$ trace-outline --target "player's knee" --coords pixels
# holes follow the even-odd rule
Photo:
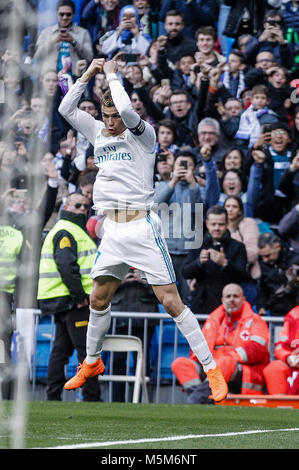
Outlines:
[[[172,317],[176,317],[180,315],[184,309],[185,307],[177,291],[164,291],[160,297],[160,301],[163,305],[167,313],[171,315]]]
[[[90,304],[91,308],[95,310],[100,311],[107,309],[110,303],[110,299],[108,297],[101,294],[94,290],[93,290],[90,296]]]
[[[178,308],[176,296],[175,296],[171,293],[166,293],[163,297],[162,303],[166,311],[172,316],[177,316],[178,314]]]

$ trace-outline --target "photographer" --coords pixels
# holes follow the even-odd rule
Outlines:
[[[280,181],[286,171],[290,168],[292,153],[290,149],[290,132],[288,127],[282,123],[276,123],[271,125],[268,130],[264,125],[261,135],[255,143],[252,150],[251,155],[246,165],[251,174],[251,181],[254,182],[254,191],[251,191],[250,184],[248,185],[247,198],[248,201],[253,198],[252,205],[254,212],[253,216],[260,218],[265,222],[278,224],[283,215],[291,208],[291,202],[289,196],[283,193],[284,188],[280,187]]]
[[[247,276],[246,271],[247,259],[246,250],[244,244],[231,238],[228,228],[228,217],[226,209],[221,206],[213,206],[208,209],[205,222],[207,230],[205,234],[201,248],[189,250],[182,272],[186,279],[195,280],[194,288],[191,293],[192,295],[191,307],[194,312],[205,314],[209,313],[217,307],[221,302],[221,298],[222,290],[227,283],[240,283],[246,280]]]
[[[247,64],[254,65],[256,57],[261,51],[267,51],[272,53],[276,62],[276,63],[289,69],[293,68],[294,62],[294,49],[293,45],[288,43],[283,34],[283,16],[276,10],[269,10],[264,17],[263,24],[264,29],[258,38],[254,36],[247,42],[244,54],[245,63]]]

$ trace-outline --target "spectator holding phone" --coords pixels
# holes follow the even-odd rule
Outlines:
[[[216,200],[213,182],[210,178],[207,179],[206,196],[206,201],[202,200],[201,189],[194,175],[195,163],[196,165],[195,156],[189,147],[181,147],[175,158],[171,180],[160,181],[155,190],[155,203],[160,205],[162,221],[163,225],[163,208],[168,212],[167,222],[169,227],[164,226],[164,230],[170,232],[165,236],[179,285],[179,289],[186,303],[189,298],[189,289],[186,281],[182,274],[182,268],[185,261],[187,250],[186,245],[186,241],[190,241],[192,234],[187,235],[184,224],[186,222],[184,209],[190,210],[191,224],[189,231],[193,230],[195,225],[195,230],[200,230],[195,213],[197,203],[204,203],[205,206],[213,204]],[[170,205],[174,208],[169,215]]]
[[[263,21],[263,26],[264,28],[262,32],[258,37],[254,36],[248,41],[244,52],[245,62],[252,65],[255,63],[256,56],[263,51],[267,51],[272,53],[275,59],[276,63],[289,69],[291,69],[294,64],[293,56],[294,52],[292,44],[289,44],[284,37],[283,30],[283,15],[278,11],[273,9],[268,11],[265,15]]]
[[[280,181],[282,177],[291,164],[292,157],[290,133],[290,129],[286,124],[277,122],[271,125],[269,129],[264,128],[259,138],[254,145],[248,163],[250,167],[250,175],[255,187],[254,194],[255,202],[251,205],[254,209],[254,217],[260,218],[265,222],[277,224],[281,218],[290,208],[290,203],[289,199],[283,191],[285,189],[280,187]],[[249,193],[249,184],[247,193]]]
[[[102,52],[107,56],[112,57],[114,53],[120,50],[128,54],[140,54],[145,55],[150,44],[146,38],[142,33],[140,27],[140,23],[138,11],[133,5],[126,5],[121,9],[119,19],[119,25],[116,31],[106,34],[100,38],[100,43],[102,46]],[[137,62],[137,58],[134,60],[130,60],[130,62]]]
[[[88,30],[73,23],[73,18],[75,14],[75,3],[71,0],[59,0],[57,4],[57,10],[58,22],[54,26],[50,26],[41,31],[37,39],[36,48],[34,59],[36,63],[36,71],[40,72],[46,69],[59,71],[65,67],[66,63],[69,71],[70,69],[74,75],[76,72],[76,65],[79,59],[86,59],[89,63],[93,57],[93,52],[91,40]]]

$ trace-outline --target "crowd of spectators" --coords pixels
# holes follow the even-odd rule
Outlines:
[[[92,187],[98,170],[93,161],[93,147],[84,136],[74,130],[58,112],[62,98],[95,57],[118,61],[118,74],[131,99],[133,109],[156,129],[157,141],[154,183],[156,204],[161,214],[173,204],[181,209],[168,213],[166,237],[182,297],[195,313],[209,313],[220,304],[222,290],[228,282],[239,282],[255,313],[284,316],[299,303],[299,1],[271,0],[186,0],[60,0],[56,3],[39,0],[16,1],[4,0],[0,10],[0,175],[1,198],[11,226],[23,232],[25,250],[31,250],[32,226],[40,225],[40,243],[58,219],[66,197],[73,192],[81,192],[90,202],[86,227],[96,244],[101,242],[103,217],[93,212]],[[90,83],[78,107],[101,120],[101,98],[108,86],[104,74],[99,73]],[[202,245],[194,249],[187,241],[202,230]],[[189,232],[186,227],[185,205],[191,207]],[[200,222],[196,210],[199,202],[202,208]]]

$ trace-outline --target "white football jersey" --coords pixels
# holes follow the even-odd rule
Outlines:
[[[128,96],[119,80],[110,81],[111,94],[115,105],[127,129],[121,134],[117,136],[111,136],[106,129],[104,123],[95,119],[88,113],[79,109],[77,105],[87,84],[77,80],[67,93],[58,110],[70,124],[87,138],[94,147],[94,154],[95,164],[99,168],[94,186],[93,195],[94,207],[101,212],[108,209],[119,209],[148,210],[154,205],[154,194],[153,181],[155,158],[156,137],[154,128],[148,123],[142,120],[138,114],[134,111]],[[116,74],[109,74],[112,76],[116,78]]]

